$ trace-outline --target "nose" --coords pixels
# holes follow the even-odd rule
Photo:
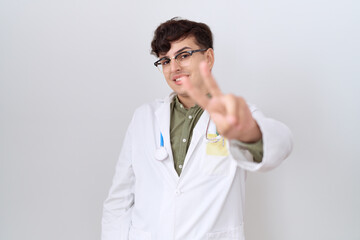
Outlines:
[[[181,70],[181,68],[180,64],[174,59],[173,58],[171,62],[170,60],[170,64],[171,72],[177,72]]]

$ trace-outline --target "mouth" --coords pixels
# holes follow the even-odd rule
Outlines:
[[[172,79],[175,83],[175,84],[179,85],[182,84],[182,78],[187,75],[177,75],[172,78]]]

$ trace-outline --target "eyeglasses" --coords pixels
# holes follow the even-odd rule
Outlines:
[[[164,57],[158,60],[154,63],[155,67],[157,67],[158,68],[160,72],[166,72],[170,70],[170,63],[172,59],[176,59],[174,60],[181,66],[185,66],[189,65],[191,61],[190,60],[193,53],[206,51],[208,49],[200,49],[196,50],[184,51],[179,53],[173,57],[172,58]]]

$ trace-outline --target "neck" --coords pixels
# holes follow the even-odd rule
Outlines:
[[[193,100],[188,96],[186,96],[178,95],[178,98],[179,100],[183,105],[186,109],[188,109],[196,105],[196,102]]]

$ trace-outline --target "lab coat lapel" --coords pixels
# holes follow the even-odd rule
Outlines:
[[[179,178],[175,170],[170,139],[170,104],[174,95],[173,94],[169,96],[171,97],[167,97],[157,110],[156,109],[155,115],[159,124],[159,127],[164,139],[164,146],[166,149],[168,153],[169,157],[165,160],[161,161],[166,168],[169,175],[175,182],[173,183],[177,184],[178,178]]]

